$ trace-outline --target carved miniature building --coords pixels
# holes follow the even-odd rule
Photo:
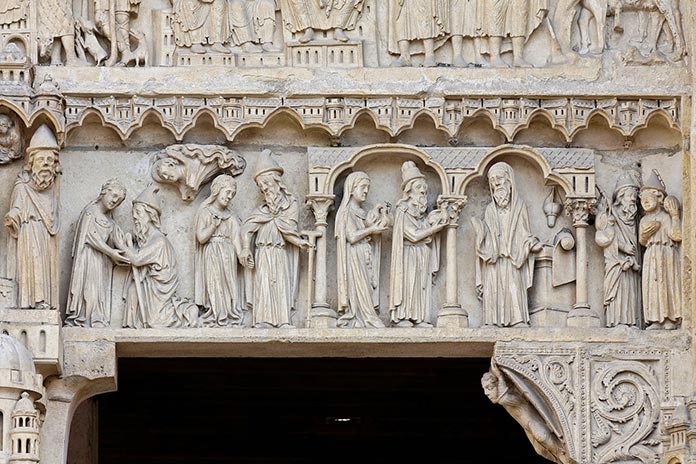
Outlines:
[[[485,360],[488,370],[475,373],[477,393],[446,398],[505,411],[540,458],[563,464],[683,464],[696,462],[694,303],[694,168],[690,153],[696,141],[693,101],[696,7],[692,1],[566,0],[6,0],[0,8],[0,331],[0,463],[92,464],[118,455],[94,443],[105,438],[95,413],[119,387],[117,366],[140,357],[159,367],[183,358],[220,359],[351,359],[355,361],[409,359]],[[344,409],[306,426],[320,450],[326,439],[320,426],[359,424],[379,435],[380,425]],[[238,403],[229,420],[254,420]],[[193,460],[175,449],[181,440],[167,438],[168,453]],[[230,426],[231,440],[244,442],[243,433]]]

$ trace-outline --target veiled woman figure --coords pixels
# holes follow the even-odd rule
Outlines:
[[[237,272],[238,260],[241,251],[240,230],[241,222],[229,209],[232,200],[236,194],[237,188],[235,179],[228,175],[220,175],[211,183],[211,194],[203,203],[197,213],[194,225],[196,246],[195,265],[195,303],[206,310],[202,317],[203,325],[220,327],[241,325],[242,320],[242,310],[243,300]]]
[[[384,213],[380,218],[378,212],[367,214],[362,205],[366,199],[370,185],[370,179],[366,173],[358,171],[350,174],[345,181],[343,198],[337,213],[335,228],[335,235],[337,242],[337,278],[339,309],[340,316],[338,322],[338,327],[385,327],[376,312],[378,307],[380,246],[377,237],[388,228],[388,216]]]
[[[112,211],[122,203],[126,195],[126,189],[119,181],[111,179],[103,184],[99,195],[82,210],[77,223],[72,252],[73,266],[66,312],[66,325],[81,327],[108,327],[110,323],[111,292],[112,288],[112,275],[114,264],[128,264],[128,260],[122,254],[125,235],[113,219]]]

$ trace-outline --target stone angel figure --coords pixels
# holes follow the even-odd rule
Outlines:
[[[665,185],[658,171],[654,170],[640,191],[640,200],[645,214],[639,222],[639,243],[645,247],[642,280],[643,314],[647,329],[675,329],[679,327],[682,319],[681,308],[681,288],[680,255],[679,246],[682,240],[680,209],[679,201],[676,197],[667,195]]]
[[[233,176],[240,175],[246,167],[246,161],[235,151],[222,146],[214,145],[178,144],[169,147],[155,154],[151,168],[152,178],[159,183],[173,184],[177,186],[184,201],[192,201],[197,195],[201,187],[219,174],[227,174]]]
[[[206,310],[202,317],[202,325],[217,327],[238,326],[242,323],[244,302],[243,287],[240,282],[241,275],[238,271],[238,260],[241,255],[241,222],[230,210],[231,203],[237,192],[236,180],[230,175],[222,175],[215,178],[211,185],[211,194],[202,204],[195,218],[194,227],[196,251],[194,264],[195,276],[195,303]]]
[[[336,216],[335,235],[337,242],[337,280],[340,317],[337,322],[338,327],[385,327],[377,313],[379,306],[379,287],[381,244],[380,235],[390,227],[389,203],[379,204],[368,213],[362,207],[369,191],[370,179],[365,172],[358,171],[350,174],[346,179],[344,186],[344,195]]]

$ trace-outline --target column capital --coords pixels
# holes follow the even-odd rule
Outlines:
[[[447,212],[448,218],[448,226],[446,227],[454,228],[458,227],[459,218],[461,212],[466,205],[468,200],[467,196],[463,195],[440,195],[437,200],[437,207]]]
[[[597,199],[595,198],[580,197],[578,198],[569,197],[565,199],[565,212],[573,220],[573,226],[577,228],[584,227],[588,227],[590,216],[595,214]]]
[[[306,201],[306,206],[311,209],[314,214],[316,223],[319,226],[328,226],[328,214],[332,209],[335,199],[335,195],[308,195],[305,197]]]

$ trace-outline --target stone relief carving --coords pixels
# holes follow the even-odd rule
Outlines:
[[[223,174],[215,178],[211,185],[211,194],[202,204],[195,218],[194,228],[196,249],[194,269],[195,273],[195,303],[206,310],[201,317],[203,326],[221,327],[230,326],[238,326],[242,323],[244,304],[244,286],[241,279],[242,275],[238,270],[238,261],[241,257],[241,221],[231,211],[231,203],[237,192],[236,180],[231,176]]]
[[[223,146],[211,145],[180,144],[170,146],[154,155],[151,167],[151,175],[156,182],[176,185],[180,192],[182,200],[192,201],[198,193],[200,188],[218,174],[225,173],[229,175],[236,176],[242,173],[246,166],[246,162],[238,153]]]
[[[390,53],[399,55],[393,65],[398,66],[412,66],[411,55],[417,52],[412,45],[418,45],[422,48],[417,51],[424,54],[423,66],[430,67],[437,65],[434,53],[436,46],[442,45],[450,31],[450,9],[449,0],[390,0],[389,48]]]
[[[347,43],[350,39],[345,31],[354,29],[364,6],[366,0],[278,0],[285,27],[294,34],[298,35],[297,40],[301,43],[308,43],[315,40],[315,31],[319,30],[332,32],[334,40]]]
[[[381,244],[381,234],[389,228],[391,221],[389,213],[389,203],[377,204],[369,213],[362,208],[369,192],[370,178],[365,172],[359,171],[349,174],[345,181],[343,199],[336,216],[335,229],[337,244],[337,275],[339,319],[337,323],[338,327],[385,327],[377,313],[379,309],[379,287]]]
[[[127,234],[124,255],[131,265],[131,270],[123,296],[125,303],[124,327],[137,329],[150,328],[194,327],[199,326],[199,309],[195,304],[177,295],[179,276],[177,271],[176,252],[173,246],[161,229],[161,200],[159,196],[159,188],[151,184],[133,202],[132,213],[135,230],[135,237]]]
[[[36,10],[39,16],[37,33],[40,47],[39,52],[40,56],[50,58],[50,65],[62,65],[75,66],[85,64],[76,56],[75,41],[75,23],[71,0],[37,0]]]
[[[17,284],[17,306],[21,308],[58,308],[58,246],[57,237],[60,227],[58,202],[59,196],[58,175],[62,172],[59,160],[59,146],[51,129],[46,125],[41,125],[32,136],[27,152],[28,158],[26,165],[17,177],[10,200],[10,208],[3,220],[9,232],[8,251],[8,274]]]
[[[531,233],[527,209],[518,193],[512,168],[507,163],[499,162],[490,167],[488,177],[492,200],[486,208],[483,221],[477,218],[472,218],[472,225],[475,231],[477,258],[476,285],[479,297],[483,303],[483,322],[485,326],[501,326],[505,327],[530,326],[527,290],[532,286],[535,254],[541,251],[543,246],[538,238]]]
[[[269,150],[264,150],[258,157],[255,168],[254,179],[265,200],[246,220],[241,230],[242,248],[240,259],[246,268],[253,269],[253,289],[251,293],[251,304],[253,311],[253,326],[259,328],[274,327],[293,328],[291,313],[295,306],[299,275],[299,248],[307,249],[313,246],[307,239],[302,238],[298,229],[299,213],[298,201],[289,191],[282,178],[284,170],[272,157],[273,153]]]
[[[112,213],[126,198],[126,188],[115,178],[104,183],[98,196],[83,209],[77,222],[72,251],[73,265],[66,311],[66,325],[81,327],[109,327],[111,318],[113,270],[114,265],[126,265],[130,264],[123,251],[126,247],[126,236],[114,219]]]
[[[24,155],[24,143],[18,123],[10,116],[6,114],[0,114],[0,165],[5,164],[23,157]]]
[[[657,170],[653,171],[641,188],[640,193],[641,206],[645,212],[644,216],[640,219],[638,236],[640,244],[644,246],[642,282],[643,314],[647,329],[675,329],[680,326],[682,317],[681,308],[681,278],[679,246],[682,240],[680,204],[677,198],[667,194],[665,185]]]
[[[618,326],[641,327],[642,323],[640,274],[641,268],[640,244],[638,242],[637,220],[639,183],[629,172],[618,178],[612,197],[608,197],[602,194],[603,206],[595,221],[595,243],[604,250],[605,266],[604,289],[604,305],[606,313],[606,326],[611,327]]]
[[[92,53],[97,65],[103,62],[105,66],[125,66],[134,61],[136,66],[141,64],[148,65],[146,36],[145,32],[133,30],[131,26],[132,17],[137,16],[141,0],[94,0],[95,19],[93,28],[84,18],[77,19],[78,27],[84,34],[78,42],[79,46],[83,43],[92,45],[85,48]],[[108,53],[96,43],[90,39],[89,31],[94,32],[95,30],[108,40],[110,48]],[[136,42],[136,47],[133,51],[131,44],[133,38]]]
[[[403,197],[396,203],[393,223],[389,303],[392,323],[399,327],[432,327],[432,323],[428,321],[428,311],[432,303],[431,294],[435,275],[439,269],[440,261],[440,238],[438,234],[448,225],[450,219],[446,211],[437,208],[426,215],[428,206],[427,201],[428,186],[424,175],[412,160],[402,163],[401,172]]]

